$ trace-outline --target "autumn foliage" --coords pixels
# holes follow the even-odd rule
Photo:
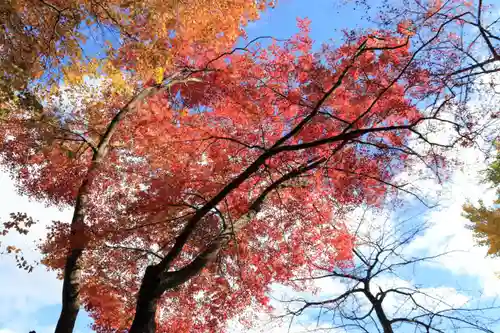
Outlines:
[[[145,267],[166,254],[187,219],[262,155],[272,151],[262,164],[199,222],[181,256],[176,258],[170,269],[179,269],[186,265],[216,237],[222,225],[230,229],[232,223],[247,212],[254,199],[276,180],[293,170],[314,161],[322,161],[318,167],[282,185],[268,196],[263,209],[236,236],[235,240],[224,247],[219,258],[187,283],[163,295],[157,319],[161,331],[179,332],[175,325],[181,322],[184,331],[201,330],[219,331],[225,322],[249,306],[266,306],[268,286],[273,282],[285,283],[316,266],[331,268],[349,263],[352,240],[344,229],[337,207],[363,203],[378,204],[388,189],[384,184],[402,169],[407,155],[402,151],[377,150],[370,147],[385,144],[397,147],[404,143],[410,132],[403,130],[375,130],[328,142],[345,132],[345,123],[353,123],[352,130],[403,126],[416,121],[421,116],[411,100],[425,94],[426,71],[413,68],[410,77],[398,71],[411,56],[403,38],[379,31],[385,42],[363,36],[339,47],[325,46],[320,52],[312,53],[307,21],[300,21],[301,33],[286,43],[254,48],[250,52],[225,56],[213,61],[213,53],[192,55],[186,59],[185,68],[203,68],[191,74],[192,82],[173,84],[165,91],[150,98],[121,122],[111,141],[108,155],[91,176],[91,198],[86,209],[86,251],[83,259],[84,273],[81,293],[86,308],[95,320],[95,328],[100,331],[127,329],[133,319],[135,299]],[[46,198],[57,204],[71,204],[91,159],[91,151],[74,135],[75,142],[56,140],[48,147],[39,132],[27,133],[22,141],[8,141],[4,149],[11,152],[9,160],[22,164],[19,181],[30,195]],[[116,99],[114,103],[86,105],[84,110],[75,110],[64,124],[67,132],[84,134],[88,141],[94,141],[124,102]],[[63,269],[70,238],[68,223],[55,223],[42,249],[46,255],[45,264],[57,270]],[[328,91],[332,94],[321,106],[321,111],[295,135],[278,145],[286,133],[301,123]],[[30,141],[33,146],[38,141],[44,146],[27,152],[19,142]],[[398,80],[381,95],[384,85]],[[384,46],[399,46],[394,50],[384,50]],[[375,47],[382,48],[376,53],[369,49]],[[37,173],[28,170],[37,166]]]
[[[107,76],[114,79],[118,85],[123,84],[121,74],[124,69],[134,71],[135,80],[147,80],[173,65],[178,52],[186,47],[207,45],[217,49],[225,49],[234,43],[237,38],[244,34],[243,27],[249,22],[257,19],[261,11],[274,3],[266,0],[247,1],[243,0],[166,0],[131,1],[115,0],[102,2],[91,0],[6,0],[0,6],[0,88],[0,110],[12,110],[19,106],[15,91],[28,88],[40,95],[54,94],[62,79],[72,82],[79,82],[85,76]]]
[[[478,245],[488,247],[488,255],[495,256],[500,255],[500,211],[497,205],[500,203],[500,192],[499,188],[500,182],[500,159],[498,153],[498,144],[496,144],[496,156],[492,162],[484,172],[484,183],[490,185],[492,189],[496,189],[497,198],[493,201],[493,205],[490,207],[480,200],[479,205],[473,205],[469,203],[463,206],[464,216],[471,222],[469,226],[473,232]]]
[[[454,146],[430,142],[420,125],[428,121],[443,121],[439,116],[448,99],[422,110],[421,103],[439,97],[452,79],[445,80],[433,70],[447,67],[455,54],[427,61],[420,54],[432,56],[445,20],[435,21],[431,27],[406,18],[389,28],[347,34],[340,45],[327,44],[314,51],[307,20],[298,20],[299,33],[284,42],[261,38],[237,49],[232,48],[242,24],[254,18],[269,2],[228,1],[112,1],[107,8],[84,0],[69,4],[68,11],[84,9],[96,13],[90,20],[100,20],[117,28],[124,41],[117,47],[109,44],[105,58],[81,61],[81,54],[68,43],[51,57],[69,57],[61,75],[66,81],[48,94],[43,92],[44,106],[20,108],[11,104],[0,128],[2,163],[10,168],[23,194],[55,205],[76,207],[72,222],[54,221],[41,248],[44,264],[62,274],[66,299],[57,332],[71,332],[81,300],[99,332],[154,332],[223,332],[228,320],[239,317],[246,309],[269,310],[267,293],[272,283],[287,284],[299,289],[308,287],[295,280],[318,268],[329,270],[350,265],[353,239],[344,226],[344,212],[360,204],[380,205],[386,197],[408,189],[397,183],[397,176],[418,160],[435,171],[444,165],[438,150]],[[24,20],[34,20],[27,3],[20,2]],[[429,149],[417,152],[408,146],[416,140]],[[426,33],[424,42],[413,40],[420,28]],[[66,14],[55,2],[45,10]],[[461,132],[456,142],[467,139]],[[239,318],[249,324],[252,318]],[[65,38],[66,30],[56,36]]]

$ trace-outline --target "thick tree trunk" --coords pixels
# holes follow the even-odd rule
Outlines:
[[[80,291],[81,269],[80,261],[85,245],[84,208],[87,202],[88,179],[84,179],[76,201],[71,227],[70,243],[71,249],[67,256],[64,271],[64,275],[62,297],[62,308],[58,322],[56,326],[55,333],[72,333],[80,307],[79,296]]]
[[[168,268],[161,263],[147,267],[144,275],[138,295],[136,306],[136,312],[129,333],[156,333],[156,324],[155,317],[158,303],[161,296],[165,291],[178,287],[200,272],[200,270],[210,262],[215,259],[219,250],[221,245],[221,241],[214,241],[214,242],[189,264],[177,271],[171,272],[165,272]],[[222,237],[222,241],[228,238]]]
[[[375,302],[377,303],[373,303],[376,314],[383,329],[383,333],[394,333],[392,326],[384,311],[380,302]]]
[[[155,318],[158,301],[161,295],[160,288],[160,273],[157,266],[148,266],[142,281],[137,300],[135,316],[131,327],[128,333],[154,333],[156,330],[156,323]]]
[[[365,295],[368,299],[372,305],[380,324],[382,327],[384,333],[394,333],[391,322],[388,318],[382,306],[383,297],[379,299],[371,293],[370,289],[369,282],[365,286],[365,292],[364,290]]]
[[[72,333],[80,307],[79,299],[80,283],[81,268],[79,264],[79,259],[82,253],[82,249],[76,249],[71,251],[71,252],[67,259],[65,267],[62,298],[62,308],[59,319],[56,326],[55,333]]]
[[[91,142],[86,141],[93,150],[92,162],[80,187],[76,199],[75,208],[71,225],[71,249],[66,259],[64,274],[62,302],[62,310],[56,328],[55,333],[72,333],[79,310],[80,304],[79,300],[81,267],[79,261],[86,246],[85,221],[85,210],[87,206],[89,191],[89,185],[93,174],[107,154],[110,141],[119,123],[131,110],[135,108],[136,103],[140,102],[167,87],[154,86],[145,88],[128,102],[114,117],[109,124],[97,147],[93,146]],[[143,310],[141,305],[141,321],[138,322],[138,327],[142,327],[142,323],[147,317],[148,311]],[[156,307],[157,299],[150,305],[154,304],[152,319],[154,326],[154,314]],[[150,332],[146,330],[139,330],[136,332]],[[149,297],[146,290],[145,295]],[[143,315],[142,311],[146,311]]]

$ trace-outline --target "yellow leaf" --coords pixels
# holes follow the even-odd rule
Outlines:
[[[156,67],[154,71],[153,77],[156,83],[159,84],[163,82],[164,74],[164,68],[162,67]]]

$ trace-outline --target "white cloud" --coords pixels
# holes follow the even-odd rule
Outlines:
[[[461,150],[460,154],[463,167],[453,173],[448,184],[443,192],[445,196],[440,198],[441,204],[440,208],[431,211],[424,217],[432,226],[412,243],[408,251],[424,253],[433,255],[448,251],[457,251],[433,261],[433,265],[438,265],[454,274],[461,275],[467,275],[478,279],[485,296],[493,296],[500,295],[500,280],[495,276],[495,272],[500,272],[500,260],[486,256],[488,250],[483,247],[477,247],[471,230],[467,228],[468,221],[462,215],[462,205],[469,201],[475,203],[482,198],[487,203],[492,202],[495,196],[494,190],[483,184],[479,184],[478,174],[480,170],[484,170],[486,166],[481,158],[481,153],[474,149],[470,148]],[[433,186],[427,189],[433,191]]]
[[[259,321],[261,324],[249,329],[245,328],[240,324],[234,322],[229,327],[228,332],[235,333],[295,333],[318,332],[327,332],[334,333],[339,332],[345,332],[331,328],[331,325],[312,322],[308,319],[300,318],[295,318],[292,321],[290,317],[279,319],[275,319],[269,320],[270,316],[262,316]]]
[[[8,329],[0,329],[0,333],[15,333],[15,332]]]
[[[39,266],[31,273],[18,269],[12,257],[5,255],[0,255],[0,314],[0,333],[26,333],[34,329],[39,333],[49,332],[53,331],[53,327],[40,327],[34,314],[45,307],[60,304],[61,282],[57,280],[55,274],[46,270],[44,266]],[[63,212],[53,208],[48,208],[40,203],[30,202],[27,198],[16,195],[13,184],[6,173],[0,173],[0,195],[2,202],[0,209],[0,221],[4,221],[11,212],[24,212],[41,222],[35,225],[26,237],[12,233],[1,239],[2,243],[19,246],[29,261],[39,259],[34,242],[45,235],[45,227],[52,219],[65,220],[72,215],[67,211]]]
[[[417,283],[393,276],[386,275],[374,280],[372,289],[380,288],[382,290],[398,289],[403,292],[412,293],[417,290],[419,291],[412,296],[418,304],[431,311],[437,312],[453,308],[459,308],[465,305],[470,299],[470,297],[459,292],[455,288],[447,286],[443,286],[431,288],[416,288]],[[395,293],[388,293],[383,304],[387,314],[390,317],[399,317],[408,315],[412,312],[414,316],[415,307],[413,302],[408,300],[407,296]]]
[[[340,332],[339,330],[331,329],[331,325],[321,323],[317,323],[317,319],[312,312],[311,316],[303,315],[294,317],[288,316],[282,316],[288,313],[288,310],[295,310],[305,303],[293,300],[319,301],[331,299],[347,290],[347,285],[338,280],[333,280],[329,278],[315,280],[311,288],[319,290],[315,293],[306,291],[300,292],[294,291],[292,288],[276,284],[272,288],[270,304],[274,307],[274,312],[270,313],[257,313],[252,310],[248,310],[240,316],[246,318],[252,317],[258,319],[251,322],[255,324],[250,330],[242,325],[237,318],[231,321],[228,325],[228,332],[235,333],[258,333],[262,332],[271,333],[280,333],[285,332],[289,333],[322,332]]]

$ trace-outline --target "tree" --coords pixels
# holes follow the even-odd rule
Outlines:
[[[364,122],[382,122],[391,111],[393,121],[412,121],[400,129],[412,128],[418,114],[409,100],[401,100],[401,90],[391,86],[390,94],[378,98],[385,108],[374,107],[372,116],[358,122],[361,129],[342,132],[335,114],[326,113],[313,123],[292,116],[312,117],[320,112],[319,106],[337,106],[324,103],[327,96],[336,93],[365,107],[367,94],[379,94],[379,82],[365,81],[365,89],[335,91],[342,85],[349,87],[357,83],[346,76],[360,70],[382,80],[403,79],[404,73],[385,71],[386,66],[398,66],[390,61],[380,66],[361,67],[374,61],[373,52],[380,49],[381,56],[408,57],[404,44],[393,50],[369,45],[367,40],[356,41],[339,49],[325,50],[326,64],[310,55],[311,42],[306,35],[307,25],[303,23],[304,32],[283,46],[274,45],[255,54],[242,55],[232,54],[209,63],[199,70],[187,68],[162,84],[145,88],[120,110],[110,109],[108,119],[97,119],[96,128],[84,128],[87,133],[102,132],[99,145],[92,144],[92,134],[83,134],[82,121],[74,116],[65,120],[62,137],[59,128],[47,127],[47,132],[25,132],[25,138],[11,142],[5,151],[11,151],[10,162],[22,156],[21,181],[31,195],[44,195],[53,201],[73,200],[75,189],[89,162],[99,169],[88,184],[84,182],[76,198],[87,205],[85,225],[79,224],[80,230],[70,230],[66,224],[56,223],[43,250],[47,253],[46,264],[55,268],[63,268],[68,247],[79,254],[86,248],[84,284],[81,291],[98,329],[125,329],[132,320],[126,313],[133,314],[134,296],[139,288],[138,302],[131,331],[153,325],[156,305],[164,292],[179,286],[213,261],[222,247],[226,248],[225,277],[219,275],[215,266],[209,267],[213,274],[200,277],[184,287],[171,316],[165,316],[164,327],[176,330],[203,325],[216,329],[232,314],[220,302],[234,302],[230,308],[234,313],[250,304],[254,298],[265,305],[265,287],[273,280],[285,280],[295,272],[305,269],[302,255],[321,243],[330,244],[316,259],[334,264],[345,259],[349,249],[349,237],[340,230],[331,229],[325,223],[332,207],[320,196],[333,197],[338,204],[353,204],[365,200],[374,204],[385,186],[376,184],[378,179],[388,181],[394,172],[385,167],[391,162],[395,171],[399,167],[393,158],[403,156],[401,151],[378,153],[355,146],[350,148],[347,141],[368,133],[364,140],[378,142],[380,137],[369,133],[398,130],[399,126],[362,129]],[[181,313],[197,310],[193,296],[199,287],[200,279],[216,291],[218,301],[206,299],[204,316],[179,318]],[[115,128],[114,141],[116,146],[109,146],[109,161],[105,164],[98,159],[110,132]],[[36,145],[39,139],[55,140],[53,146],[27,152],[20,142]],[[30,172],[25,157],[35,164],[52,157],[51,163]],[[293,87],[298,81],[308,79],[301,66],[309,63],[311,82],[300,87]],[[275,243],[274,257],[264,243],[256,247],[263,234]],[[156,95],[141,109],[134,103],[153,91]],[[275,269],[255,275],[252,261]],[[274,209],[260,212],[268,195]],[[327,160],[334,165],[338,162],[354,170],[328,167]],[[398,142],[408,134],[384,136]],[[364,109],[351,109],[350,122]],[[226,300],[224,291],[230,287],[235,292]],[[238,241],[231,246],[227,243],[236,232]],[[147,271],[139,289],[140,270]],[[87,153],[77,152],[82,144],[89,147]],[[92,111],[87,103],[85,111],[91,121]],[[115,276],[124,266],[132,271]],[[297,127],[295,131],[282,133],[287,126]],[[300,242],[309,233],[311,244]],[[124,113],[137,107],[136,111],[121,119]],[[284,238],[279,229],[287,230],[289,239]],[[258,213],[267,215],[265,220],[255,218]],[[293,251],[287,251],[288,243],[293,241]],[[235,258],[245,261],[245,266],[239,265]],[[161,131],[154,134],[152,123]],[[279,195],[269,195],[280,187]],[[303,126],[310,129],[297,134]],[[290,59],[293,49],[299,53]],[[151,254],[155,245],[161,249]],[[355,171],[364,172],[361,179]],[[189,235],[189,246],[183,249]],[[92,193],[83,185],[93,187]],[[255,132],[264,127],[265,133]],[[169,265],[176,271],[167,271]],[[263,86],[262,77],[268,78]],[[309,99],[312,104],[302,104]]]
[[[498,187],[500,184],[500,161],[498,153],[495,159],[485,171],[485,182],[490,184],[497,188],[497,198],[494,202],[494,207],[489,207],[485,206],[484,202],[480,201],[477,207],[471,204],[464,205],[464,216],[471,221],[471,225],[470,226],[473,231],[479,246],[488,246],[488,255],[498,256],[500,253],[500,214],[499,209],[495,206],[500,203],[500,191]]]
[[[427,65],[432,69],[433,75],[439,76],[446,80],[452,77],[455,81],[448,92],[452,94],[457,94],[456,85],[460,85],[463,91],[458,90],[459,99],[466,99],[479,89],[484,89],[490,86],[497,86],[496,80],[490,75],[500,71],[500,38],[498,32],[499,19],[496,13],[496,3],[480,0],[474,1],[452,0],[447,1],[437,0],[408,0],[395,2],[388,0],[383,0],[375,6],[369,1],[357,1],[366,11],[366,18],[381,28],[394,29],[412,36],[420,35],[421,38],[435,31],[442,23],[447,22],[446,33],[446,38],[439,38],[434,41],[437,47],[430,48],[429,56]],[[434,61],[439,54],[450,56],[446,59],[441,59],[437,62]],[[478,85],[485,77],[490,79]]]
[[[392,25],[393,17],[399,17],[401,22],[398,28],[411,34],[418,32],[423,27],[436,28],[433,21],[448,20],[461,16],[457,21],[458,25],[449,31],[448,39],[442,40],[438,48],[432,48],[431,52],[446,52],[450,55],[449,59],[438,66],[433,66],[433,76],[440,76],[444,79],[453,78],[455,87],[461,87],[457,92],[450,89],[450,93],[461,102],[460,107],[465,112],[460,116],[467,120],[468,126],[481,128],[481,135],[475,135],[490,148],[498,137],[498,112],[490,108],[499,102],[491,100],[498,95],[498,74],[500,70],[500,38],[498,30],[499,19],[495,12],[496,8],[493,3],[485,1],[436,1],[425,2],[417,1],[405,1],[403,6],[386,0],[380,5],[387,9],[380,12],[384,14],[377,17],[376,23],[383,27]],[[481,201],[477,207],[470,204],[464,205],[464,216],[472,222],[471,227],[477,237],[478,244],[489,247],[489,254],[495,255],[499,253],[500,247],[499,211],[496,207],[489,208]],[[497,188],[500,183],[498,155],[486,171],[485,180]],[[471,115],[475,113],[474,107],[491,109],[490,116],[479,126]],[[361,1],[369,11],[370,3]],[[430,54],[428,59],[434,59]],[[490,158],[489,150],[486,155]],[[499,204],[498,199],[494,204]]]
[[[71,86],[81,84],[84,77],[109,78],[114,88],[106,92],[111,95],[133,90],[145,80],[162,81],[163,73],[172,68],[178,53],[183,54],[190,48],[198,48],[208,44],[214,51],[227,48],[243,33],[242,28],[248,21],[257,19],[259,11],[271,4],[266,1],[215,0],[201,1],[109,1],[104,4],[93,1],[80,1],[8,0],[0,6],[0,38],[2,45],[0,52],[0,73],[0,113],[7,116],[2,119],[3,132],[9,137],[13,131],[27,129],[14,120],[29,118],[29,130],[34,130],[42,120],[57,128],[60,124],[59,114],[44,109],[41,105],[61,96],[59,91],[61,79]],[[61,332],[71,331],[78,312],[79,269],[78,262],[81,251],[75,250],[68,256],[63,294],[63,308],[56,331]],[[81,170],[82,180],[81,185],[71,184],[67,185],[80,187],[79,196],[72,196],[67,192],[49,198],[53,203],[60,204],[74,203],[76,208],[72,224],[75,231],[83,222],[86,203],[88,176]],[[112,125],[109,131],[94,149],[94,159],[87,171],[91,172],[106,154],[108,142],[114,130]],[[85,43],[88,38],[99,44],[102,54],[86,54],[86,50],[96,47]],[[53,131],[44,124],[38,135],[47,135],[43,131]],[[133,79],[129,76],[125,83],[124,71],[133,72]],[[51,153],[54,158],[61,152],[56,150]],[[6,155],[13,153],[7,149]],[[72,247],[80,248],[80,244]]]
[[[115,0],[102,3],[91,0],[6,0],[0,6],[0,74],[0,110],[5,111],[26,107],[22,95],[19,103],[19,92],[38,96],[58,87],[62,78],[69,81],[80,80],[85,75],[100,75],[104,73],[115,78],[117,86],[125,84],[118,74],[125,69],[133,71],[137,79],[147,80],[159,76],[173,64],[177,53],[188,47],[208,45],[213,48],[228,48],[243,32],[242,27],[259,16],[259,12],[273,3],[265,0],[245,1],[238,0],[168,1],[129,1]]]
[[[448,252],[427,256],[409,251],[414,240],[426,230],[426,224],[408,219],[402,220],[394,225],[393,217],[366,213],[351,225],[356,237],[353,266],[332,270],[320,267],[306,279],[310,282],[322,282],[322,286],[335,282],[343,287],[334,296],[291,297],[280,300],[283,304],[283,313],[278,316],[280,320],[299,320],[303,317],[307,317],[309,322],[314,322],[319,332],[330,328],[336,332],[382,332],[386,333],[399,332],[486,332],[493,333],[498,322],[496,315],[499,306],[489,300],[481,302],[469,298],[470,294],[460,294],[460,290],[437,288],[415,283],[415,277],[424,266],[452,253]],[[310,331],[315,331],[313,323]]]
[[[46,100],[44,108],[45,119],[36,119],[12,112],[2,127],[2,158],[17,176],[21,190],[29,195],[55,204],[76,206],[72,225],[55,221],[42,248],[47,266],[64,272],[63,311],[57,331],[71,331],[78,311],[80,295],[100,331],[124,330],[131,326],[130,332],[161,331],[221,330],[225,322],[247,306],[265,306],[267,286],[272,282],[288,283],[292,275],[302,275],[316,261],[338,266],[349,259],[352,239],[341,224],[334,227],[329,222],[341,206],[345,209],[363,202],[376,206],[383,194],[397,190],[411,192],[408,185],[394,182],[395,174],[417,160],[439,173],[444,162],[440,152],[471,140],[476,133],[461,116],[455,121],[439,117],[454,112],[453,97],[442,95],[447,84],[458,90],[454,77],[433,76],[427,61],[447,58],[429,58],[445,30],[460,17],[436,22],[428,38],[395,29],[348,34],[344,44],[336,47],[326,45],[320,52],[313,52],[306,21],[301,23],[302,33],[284,43],[276,42],[266,48],[249,46],[220,54],[218,47],[191,45],[177,54],[172,65],[157,79],[145,83],[131,71],[123,73],[129,84],[120,86],[110,74],[96,82],[69,81],[64,98],[78,102],[68,107],[64,100]],[[430,138],[438,125],[450,125],[456,132],[449,142],[438,142]],[[435,101],[425,108],[419,106],[427,100]],[[417,152],[412,146],[414,142],[422,143]]]

